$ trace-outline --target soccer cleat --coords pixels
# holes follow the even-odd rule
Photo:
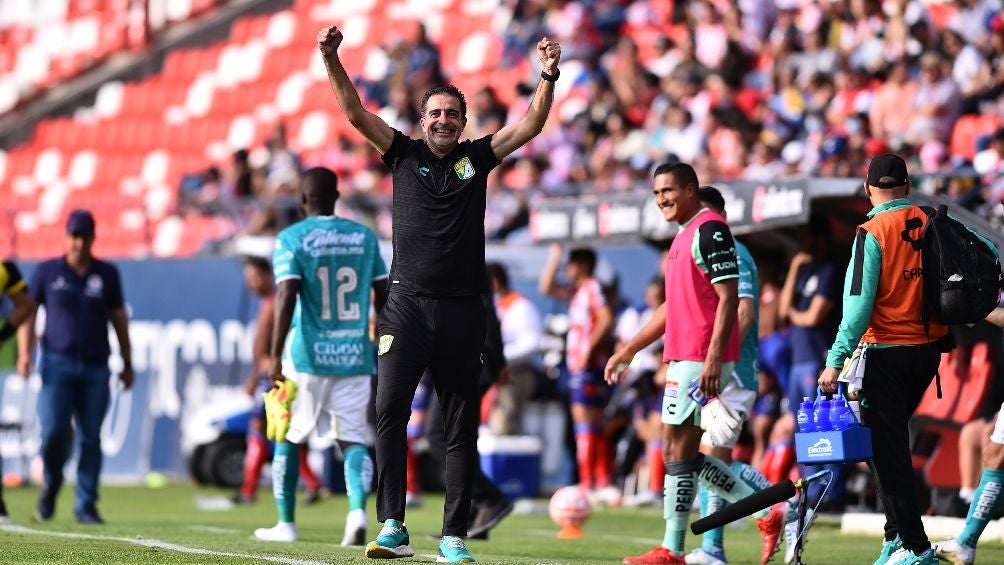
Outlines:
[[[263,541],[278,542],[293,542],[297,540],[297,533],[294,523],[289,523],[280,522],[270,528],[257,528],[254,533],[256,539]]]
[[[498,501],[489,505],[478,508],[472,524],[468,529],[468,537],[473,538],[487,533],[490,529],[494,527],[513,510],[513,505],[507,498],[503,498]]]
[[[665,547],[660,545],[642,555],[631,557],[626,557],[622,562],[630,565],[686,565],[687,562],[683,556],[678,556]]]
[[[94,507],[90,507],[80,511],[75,511],[74,516],[77,523],[83,525],[102,525],[105,523]]]
[[[316,503],[320,500],[321,496],[319,489],[306,489],[303,496],[302,501],[304,505],[312,505]]]
[[[343,546],[363,546],[366,542],[366,532],[367,518],[364,509],[358,509],[349,512],[346,518],[345,532],[341,544]]]
[[[274,387],[264,394],[266,417],[266,437],[270,440],[284,442],[289,428],[291,415],[290,411],[291,405],[296,396],[298,386],[291,379],[274,382]]]
[[[623,500],[623,506],[632,508],[662,505],[662,499],[660,495],[651,491],[643,491],[633,495],[625,496]]]
[[[38,521],[47,521],[51,519],[55,510],[55,503],[56,493],[47,487],[43,487],[37,502],[35,516]]]
[[[692,551],[685,556],[685,562],[690,565],[726,565],[727,563],[724,548],[716,547],[709,551],[701,547]]]
[[[763,540],[763,545],[761,557],[761,564],[767,564],[778,550],[784,521],[784,513],[782,504],[776,504],[771,509],[767,516],[756,520],[757,526]]]
[[[595,507],[610,507],[614,508],[622,506],[623,498],[621,491],[616,487],[611,485],[588,492],[588,497],[591,505]]]
[[[798,522],[797,518],[789,521],[784,527],[784,535],[786,548],[784,562],[787,564],[793,563],[795,556],[795,550],[798,533]],[[812,509],[808,509],[806,513],[806,519],[803,528],[802,542],[803,550],[809,540],[809,531],[812,523],[815,518],[815,514]]]
[[[961,544],[954,538],[935,544],[934,547],[935,553],[941,560],[946,561],[954,565],[972,565],[975,560],[975,549]]]
[[[893,554],[902,548],[902,542],[898,534],[894,539],[890,541],[884,539],[882,549],[879,556],[873,564],[874,565],[885,565]]]
[[[919,555],[914,552],[902,547],[892,554],[887,562],[887,565],[938,565],[938,559],[933,548],[929,548]]]
[[[379,559],[390,559],[414,556],[414,552],[410,545],[410,538],[406,527],[396,520],[388,519],[383,526],[375,541],[369,543],[365,550],[365,557]]]
[[[475,560],[468,551],[464,542],[460,537],[454,536],[443,536],[439,545],[439,554],[436,561],[444,563],[475,563]]]
[[[248,496],[241,493],[237,493],[229,499],[236,506],[244,506],[251,505],[255,504],[256,500],[255,496]]]

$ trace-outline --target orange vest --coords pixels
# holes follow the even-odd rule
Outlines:
[[[918,206],[910,206],[879,213],[859,227],[873,236],[879,244],[882,254],[881,268],[869,327],[862,338],[862,342],[871,343],[913,345],[926,343],[943,337],[948,331],[947,326],[933,320],[926,334],[921,317],[923,288],[922,258],[919,241],[927,216]],[[856,253],[863,253],[863,249],[857,249]]]

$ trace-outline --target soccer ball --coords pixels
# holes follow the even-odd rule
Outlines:
[[[551,518],[561,529],[557,537],[580,537],[584,535],[580,528],[589,518],[591,514],[591,506],[586,491],[578,486],[566,486],[556,491],[549,502],[549,514]]]

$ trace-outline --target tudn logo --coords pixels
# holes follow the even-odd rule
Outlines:
[[[807,449],[809,455],[828,455],[833,453],[832,442],[826,438],[821,438],[813,445]]]

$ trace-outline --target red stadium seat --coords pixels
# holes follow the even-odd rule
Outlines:
[[[939,370],[942,389],[942,398],[938,400],[935,383],[927,390],[911,422],[913,437],[926,436],[927,441],[935,443],[931,453],[914,453],[914,467],[922,470],[927,484],[932,488],[957,488],[960,483],[958,459],[958,438],[962,426],[977,416],[984,398],[989,391],[993,379],[994,364],[990,356],[991,350],[984,342],[973,347],[969,376],[960,376],[956,373],[952,359],[960,350],[943,355]]]

